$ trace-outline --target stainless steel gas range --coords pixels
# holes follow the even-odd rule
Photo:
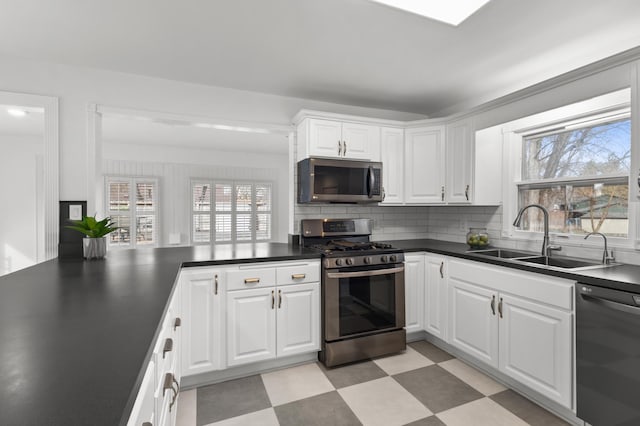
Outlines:
[[[404,252],[389,245],[371,242],[372,219],[314,219],[301,222],[302,246],[322,251],[322,349],[318,358],[329,367],[401,351],[406,349],[404,271]]]

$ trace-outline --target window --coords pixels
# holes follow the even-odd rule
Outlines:
[[[584,119],[549,131],[526,135],[522,139],[522,156],[521,179],[518,183],[518,209],[530,204],[540,204],[546,207],[550,214],[549,223],[551,232],[583,235],[589,232],[601,232],[609,236],[627,238],[629,231],[629,219],[628,214],[631,135],[631,126],[628,109]],[[543,215],[539,209],[528,209],[523,218],[521,230],[539,232],[543,231]]]
[[[192,243],[269,241],[271,237],[272,209],[272,184],[266,183],[231,182],[192,181]]]
[[[106,184],[107,208],[107,213],[120,228],[109,235],[109,245],[119,247],[152,246],[157,245],[157,181],[152,179],[109,177]]]

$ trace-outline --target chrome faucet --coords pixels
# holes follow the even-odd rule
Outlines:
[[[512,226],[519,227],[521,222],[524,211],[530,208],[534,207],[539,209],[543,212],[544,222],[543,220],[544,229],[544,233],[541,252],[542,256],[550,257],[550,250],[561,250],[561,246],[553,246],[549,244],[549,215],[548,211],[544,206],[537,204],[531,204],[522,208],[518,213],[514,222]]]
[[[613,255],[613,251],[609,252],[608,247],[607,240],[606,236],[602,233],[598,232],[590,232],[584,237],[585,241],[589,236],[594,235],[601,235],[604,241],[604,250],[602,260],[602,264],[607,265],[609,265],[612,261],[616,260],[615,259]]]

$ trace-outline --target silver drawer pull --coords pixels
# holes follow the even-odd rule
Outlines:
[[[296,279],[302,279],[306,278],[306,274],[292,274],[291,277],[291,279],[295,280]]]
[[[168,352],[172,351],[173,347],[173,341],[171,338],[167,338],[165,341],[162,353],[163,360],[165,358],[165,354]]]
[[[245,284],[258,283],[260,282],[260,278],[245,278],[244,281]]]
[[[174,331],[176,331],[178,327],[182,326],[181,325],[181,319],[180,317],[176,317],[174,321]]]
[[[174,377],[172,373],[166,373],[164,378],[163,387],[163,398],[166,392],[166,391],[170,389],[174,394],[174,398],[177,394],[176,390],[173,386]]]

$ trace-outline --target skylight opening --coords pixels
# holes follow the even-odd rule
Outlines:
[[[457,26],[491,0],[370,0],[372,1],[396,8],[402,10],[446,23],[455,26]]]

